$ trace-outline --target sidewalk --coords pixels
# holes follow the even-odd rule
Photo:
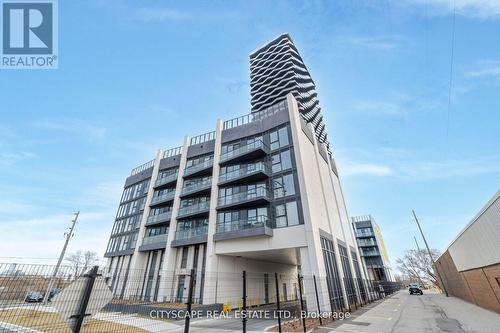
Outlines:
[[[473,331],[474,332],[500,332],[500,314],[491,311],[480,307],[474,304],[466,302],[457,297],[447,297],[442,294],[436,294],[431,299],[436,306],[443,311],[442,315],[446,318],[453,318],[459,321],[462,329],[467,332]],[[444,331],[447,327],[441,327]]]

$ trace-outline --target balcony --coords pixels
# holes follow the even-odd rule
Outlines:
[[[190,195],[210,192],[211,187],[212,183],[212,178],[210,177],[209,179],[205,179],[205,180],[194,183],[192,183],[188,185],[183,187],[181,194],[182,197],[190,196]]]
[[[196,216],[203,215],[208,213],[210,208],[210,203],[211,202],[207,201],[205,202],[201,202],[197,204],[189,206],[179,208],[178,214],[178,218],[194,217]]]
[[[217,209],[224,209],[236,207],[245,207],[257,205],[261,205],[269,203],[270,201],[269,191],[264,186],[259,186],[259,187],[242,192],[231,195],[218,198],[218,205]]]
[[[214,235],[214,241],[219,241],[239,238],[254,237],[273,237],[273,230],[271,227],[270,219],[266,216],[262,215],[256,217],[226,222],[218,222],[216,228],[216,232]]]
[[[159,187],[167,185],[169,185],[176,182],[178,175],[179,174],[175,173],[167,176],[165,176],[156,180],[154,188]]]
[[[170,211],[168,212],[167,212],[156,215],[149,216],[146,223],[146,226],[154,225],[164,223],[170,221],[171,217],[171,211]]]
[[[271,174],[271,170],[267,163],[261,162],[256,162],[258,163],[243,165],[237,170],[225,173],[219,175],[219,185],[225,185],[236,184],[242,182],[250,182],[257,181],[268,178]]]
[[[138,250],[141,251],[147,251],[166,248],[168,233],[164,234],[156,235],[154,236],[144,237],[141,245]]]
[[[220,156],[220,164],[231,162],[236,162],[245,160],[249,160],[263,156],[269,153],[269,149],[262,140],[257,140],[253,142],[240,147],[233,150],[225,153]]]
[[[377,250],[368,250],[362,249],[361,252],[361,256],[369,257],[370,256],[380,256],[380,252]]]
[[[371,231],[362,231],[358,229],[357,231],[356,229],[355,235],[356,233],[356,237],[375,237],[374,233]]]
[[[369,247],[377,246],[377,244],[374,239],[359,239],[358,242],[359,247],[364,247],[371,246]]]
[[[156,196],[152,198],[150,206],[153,206],[158,205],[163,203],[168,202],[173,200],[175,196],[175,191],[171,191],[163,194],[159,196]]]
[[[176,231],[175,235],[175,239],[170,246],[175,247],[184,246],[203,243],[207,242],[208,225],[201,226],[184,230],[180,230]]]
[[[213,166],[213,159],[210,159],[198,164],[185,168],[184,173],[184,177],[199,175],[211,173],[210,172]]]

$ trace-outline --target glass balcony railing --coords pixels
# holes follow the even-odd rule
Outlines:
[[[226,162],[233,159],[249,154],[253,152],[261,151],[267,154],[269,153],[269,149],[264,143],[262,140],[257,140],[253,142],[252,142],[228,152],[221,154],[220,159],[220,163]]]
[[[361,255],[366,256],[380,256],[380,252],[377,250],[362,250],[361,253]]]
[[[261,186],[242,192],[218,198],[218,206],[226,206],[249,202],[254,200],[261,199],[269,201],[269,191],[264,186]]]
[[[194,174],[198,172],[212,167],[213,165],[213,159],[210,159],[198,164],[190,166],[191,167],[186,167],[184,171],[184,176],[186,176]]]
[[[161,234],[153,236],[144,237],[142,243],[142,245],[147,245],[161,243],[167,243],[168,233],[165,234]]]
[[[375,246],[377,245],[374,239],[359,239],[358,241],[358,245],[361,246]]]
[[[239,169],[221,174],[219,176],[219,183],[227,182],[238,179],[245,178],[245,177],[259,173],[263,173],[267,175],[271,174],[271,170],[269,166],[265,163],[261,162],[259,162],[252,164],[248,164],[245,166],[241,166]]]
[[[201,202],[197,204],[192,205],[179,208],[178,215],[180,217],[185,216],[192,215],[204,212],[209,210],[210,206],[210,201],[205,201],[207,202]]]
[[[160,203],[169,201],[174,199],[175,193],[175,191],[171,191],[163,194],[159,196],[156,196],[152,198],[151,205],[155,205]]]
[[[184,230],[180,230],[176,231],[175,236],[175,240],[183,240],[190,239],[195,237],[204,236],[208,234],[208,225],[204,225],[202,226],[201,226]]]
[[[360,230],[356,230],[356,236],[359,237],[370,237],[374,236],[374,233],[371,231]]]
[[[218,222],[216,226],[216,233],[223,233],[237,231],[247,230],[265,227],[271,227],[270,219],[264,215],[259,215],[259,216],[247,218],[248,219],[233,220],[235,221]]]
[[[171,218],[171,211],[167,212],[166,212],[156,215],[152,215],[148,217],[146,225],[154,224],[169,221]]]
[[[155,187],[158,187],[167,184],[171,183],[177,180],[178,175],[179,174],[175,173],[163,177],[156,180],[155,185]]]
[[[212,183],[212,179],[211,177],[201,181],[184,186],[182,190],[181,195],[186,195],[211,188]]]

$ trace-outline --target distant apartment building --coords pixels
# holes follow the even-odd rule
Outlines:
[[[252,112],[226,121],[214,121],[215,131],[185,139],[180,147],[159,151],[154,159],[134,169],[126,180],[120,204],[105,256],[108,260],[107,273],[113,292],[122,296],[151,300],[174,301],[185,298],[191,268],[196,270],[195,299],[205,304],[229,300],[235,305],[241,298],[241,280],[224,281],[224,290],[216,281],[205,277],[246,271],[258,277],[248,282],[249,297],[261,303],[268,303],[275,284],[268,282],[274,273],[294,277],[298,274],[328,278],[322,287],[329,292],[320,296],[323,311],[332,310],[339,300],[347,302],[349,294],[359,292],[359,286],[342,282],[354,278],[365,278],[358,259],[358,249],[350,224],[334,159],[330,151],[313,81],[290,37],[285,33],[250,55]],[[280,288],[285,295],[295,293],[297,286],[292,282],[284,281]],[[313,295],[310,278],[303,286]],[[311,299],[308,304],[312,310],[317,302]],[[214,299],[214,290],[218,290],[218,299]]]
[[[378,281],[394,281],[391,270],[389,257],[384,242],[380,228],[374,219],[371,215],[360,216],[352,217],[352,225],[361,257],[367,272],[368,278]]]
[[[440,272],[445,287],[449,294],[491,310],[500,313],[500,190],[490,200],[464,228],[451,243],[444,253],[436,261],[435,266]]]

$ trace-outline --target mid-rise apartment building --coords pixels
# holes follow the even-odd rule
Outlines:
[[[347,302],[348,293],[356,293],[359,286],[343,282],[353,278],[365,278],[358,259],[358,250],[350,223],[334,158],[330,151],[312,80],[290,37],[284,34],[250,55],[251,70],[252,112],[234,119],[214,121],[214,131],[185,139],[180,147],[159,151],[154,159],[134,169],[126,180],[122,197],[106,253],[108,278],[114,293],[123,296],[150,300],[175,301],[184,298],[192,269],[196,270],[195,300],[207,304],[229,300],[235,305],[241,297],[241,280],[217,284],[217,278],[205,278],[246,271],[256,277],[247,283],[250,296],[262,303],[269,303],[274,286],[269,281],[271,274],[294,277],[298,275],[325,277],[322,287],[329,292],[321,295],[322,311],[334,310],[334,302]],[[282,286],[285,294],[296,293],[296,284],[285,279]],[[304,282],[305,290],[314,288],[309,280]],[[317,301],[310,300],[310,309],[314,308]]]
[[[391,270],[389,257],[386,249],[380,228],[374,219],[371,215],[365,215],[361,216],[352,217],[352,224],[362,260],[367,272],[367,277],[372,280],[381,281],[393,281],[393,276]]]

